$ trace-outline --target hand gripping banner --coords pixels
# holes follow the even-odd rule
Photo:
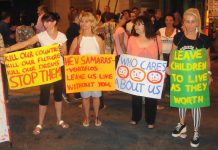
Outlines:
[[[60,58],[60,53],[58,45],[56,44],[57,45],[46,46],[32,49],[19,51],[6,54],[4,56],[5,63],[7,75],[10,90],[11,89],[19,89],[36,86],[40,85],[47,84],[57,81],[61,79]]]
[[[123,92],[139,96],[150,97],[150,98],[161,99],[161,98],[165,76],[165,70],[167,65],[167,61],[156,60],[147,58],[139,57],[128,55],[121,55],[117,66],[116,73],[116,89]]]

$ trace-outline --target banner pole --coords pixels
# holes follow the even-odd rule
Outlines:
[[[118,2],[118,0],[116,0],[114,11],[114,15],[115,14]]]
[[[108,5],[110,8],[110,0],[108,0]]]
[[[0,93],[2,101],[3,99],[2,108],[5,112],[2,114],[0,114],[0,115],[4,115],[2,116],[0,116],[1,117],[3,117],[5,121],[5,128],[7,128],[7,135],[8,133],[7,137],[4,138],[8,138],[8,140],[10,144],[10,146],[12,145],[12,141],[10,133],[10,129],[9,124],[8,115],[6,109],[6,101],[4,93],[4,89],[3,84],[2,71],[2,67],[0,64],[0,84],[1,88],[0,86]],[[3,81],[6,82],[8,81]],[[1,140],[0,142],[2,142]]]
[[[97,9],[95,10],[99,10],[100,6],[100,0],[98,2]]]

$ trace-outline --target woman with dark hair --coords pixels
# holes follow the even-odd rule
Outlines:
[[[36,32],[39,33],[45,31],[45,28],[43,24],[42,18],[48,11],[48,9],[46,5],[40,5],[39,7],[38,5],[37,11],[38,17],[37,22],[35,26]]]
[[[133,36],[130,37],[128,43],[127,50],[127,54],[135,56],[148,58],[153,59],[159,59],[159,54],[162,54],[162,44],[159,36],[156,36],[156,34],[153,26],[150,20],[141,16],[136,18],[134,26],[134,31]],[[155,122],[157,107],[157,100],[152,98],[147,98],[146,96],[145,101],[145,119],[147,123],[149,129],[153,129],[155,126],[154,127]],[[132,119],[129,123],[135,125],[141,120],[142,114],[142,98],[144,97],[132,95]]]
[[[122,16],[115,28],[113,32],[114,48],[112,52],[112,54],[116,55],[116,65],[118,62],[119,58],[121,54],[125,54],[126,52],[126,48],[128,37],[128,36],[125,30],[124,25],[125,25],[127,21],[125,17]]]
[[[167,14],[165,17],[165,23],[166,27],[160,28],[157,32],[158,35],[160,35],[162,43],[163,54],[164,60],[168,62],[169,61],[169,57],[172,47],[173,43],[173,39],[177,32],[178,34],[179,30],[178,29],[174,27],[174,23],[175,19],[173,15],[174,14]],[[167,76],[166,80],[165,93],[165,97],[168,97],[169,99],[170,93],[170,79],[168,75]]]
[[[173,15],[175,19],[174,23],[174,27],[180,30],[182,30],[182,19],[181,14],[177,11],[176,10],[173,14]]]
[[[32,45],[38,42],[43,46],[48,46],[56,43],[60,44],[61,48],[60,56],[60,60],[62,75],[64,70],[63,65],[63,57],[66,53],[66,43],[67,39],[65,35],[57,30],[57,23],[59,22],[60,18],[58,14],[53,12],[49,12],[43,16],[42,19],[43,25],[45,26],[46,30],[34,36],[28,40],[21,42],[18,43],[7,48],[4,48],[1,53],[5,53],[15,51],[26,47],[30,45]],[[62,101],[63,81],[61,80],[58,81],[50,84],[42,85],[40,86],[40,90],[39,111],[39,120],[38,124],[33,131],[33,134],[36,135],[40,134],[41,129],[42,131],[44,118],[47,110],[48,101],[49,101],[51,85],[52,86],[54,87],[54,96],[56,113],[57,121],[57,125],[58,125],[63,128],[67,128],[70,126],[62,120]]]

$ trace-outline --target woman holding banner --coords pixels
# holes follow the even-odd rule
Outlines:
[[[79,19],[80,23],[80,27],[81,31],[79,36],[74,39],[71,45],[69,53],[70,55],[77,54],[83,55],[88,54],[104,54],[104,43],[100,37],[95,34],[95,29],[97,22],[94,16],[89,12],[86,12],[82,13]],[[89,118],[90,104],[90,99],[92,96],[93,102],[93,106],[95,114],[95,126],[101,126],[102,123],[99,119],[99,109],[100,101],[99,97],[101,97],[102,93],[101,91],[88,91],[84,92],[80,92],[83,99],[82,101],[82,105],[84,112],[85,117],[84,115],[83,126],[88,128],[90,120]]]
[[[61,45],[61,51],[60,60],[62,75],[64,70],[63,65],[63,57],[66,53],[66,43],[67,39],[65,35],[63,33],[59,32],[57,28],[57,24],[60,19],[59,15],[57,13],[49,12],[42,17],[43,25],[45,26],[46,30],[46,31],[40,33],[34,36],[28,40],[21,42],[4,49],[1,53],[5,53],[14,51],[19,50],[26,47],[30,45],[36,44],[38,42],[43,46],[48,46],[57,43]],[[39,111],[39,120],[38,124],[33,131],[33,134],[36,135],[40,134],[40,132],[43,128],[43,123],[47,109],[47,107],[50,95],[50,89],[52,85],[54,88],[54,95],[55,105],[57,120],[57,125],[58,125],[63,128],[67,128],[70,126],[62,120],[62,101],[63,81],[61,80],[50,84],[42,85],[40,86],[40,90]]]
[[[183,27],[184,32],[180,32],[176,34],[174,38],[173,43],[172,52],[171,50],[169,65],[173,64],[172,63],[173,55],[177,50],[197,50],[203,48],[207,49],[206,50],[206,59],[205,59],[207,67],[209,71],[208,72],[209,83],[213,82],[212,81],[211,74],[212,74],[210,70],[211,69],[210,64],[210,54],[209,56],[210,51],[209,46],[210,46],[210,42],[208,37],[201,32],[201,18],[198,10],[194,8],[190,8],[184,12],[183,18],[184,22]],[[195,107],[191,109],[194,123],[194,135],[189,144],[193,147],[198,147],[199,145],[199,130],[201,118],[201,111],[200,107]],[[186,132],[187,130],[185,121],[186,113],[187,108],[183,107],[179,107],[179,113],[180,121],[175,128],[175,129],[172,133],[173,138],[174,137],[180,137],[185,138],[186,136]],[[172,69],[170,72],[169,67],[167,70],[169,75],[170,73],[171,75]],[[177,92],[178,96],[182,92]],[[172,91],[172,86],[171,89]],[[176,97],[176,92],[175,95]]]
[[[135,20],[133,36],[131,36],[128,42],[127,49],[127,54],[135,56],[143,57],[148,58],[155,59],[163,59],[162,56],[160,57],[160,53],[161,55],[162,54],[162,44],[159,36],[156,36],[156,34],[153,26],[150,20],[142,17],[142,16],[138,17]],[[152,98],[147,98],[146,96],[145,103],[145,119],[147,123],[149,129],[153,129],[155,126],[154,127],[155,122],[157,107],[157,100]],[[136,125],[141,119],[142,115],[142,98],[144,97],[132,95],[132,121],[130,121],[130,124]]]

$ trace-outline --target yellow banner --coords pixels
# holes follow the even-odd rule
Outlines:
[[[47,84],[57,81],[61,79],[60,58],[59,46],[56,44],[54,45],[25,50],[20,51],[7,54],[4,55],[6,70],[10,89],[19,89],[23,88],[36,86],[40,85]]]
[[[114,55],[113,55],[107,54],[109,55],[78,55],[66,56],[64,57],[65,67],[66,92],[69,93],[81,92],[86,91],[111,91],[115,90],[115,59]]]

